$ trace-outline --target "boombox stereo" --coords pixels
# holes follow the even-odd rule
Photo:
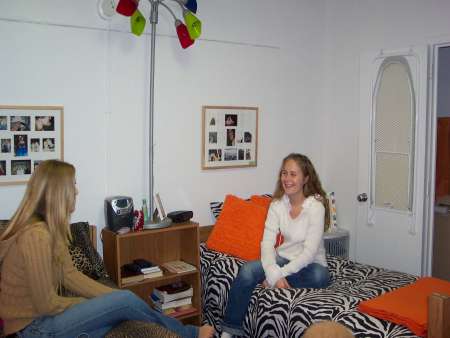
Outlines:
[[[105,216],[107,227],[112,231],[116,232],[121,228],[126,227],[133,228],[133,216],[134,210],[133,201],[131,197],[123,196],[113,196],[105,199]]]

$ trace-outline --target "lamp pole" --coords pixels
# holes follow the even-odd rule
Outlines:
[[[154,186],[153,159],[154,145],[153,141],[154,129],[154,87],[155,65],[155,52],[156,30],[156,25],[158,22],[158,10],[159,0],[149,0],[151,4],[150,23],[151,21],[151,42],[150,65],[150,77],[149,100],[149,196],[149,219],[153,219],[154,205],[153,192]]]

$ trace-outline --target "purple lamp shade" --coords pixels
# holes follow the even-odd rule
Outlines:
[[[129,17],[133,15],[137,9],[139,4],[139,0],[120,0],[117,6],[116,10],[118,13]]]
[[[194,43],[194,40],[190,38],[189,32],[188,31],[186,25],[181,22],[180,20],[176,20],[175,24],[178,37],[181,45],[183,49],[185,49],[190,46]]]

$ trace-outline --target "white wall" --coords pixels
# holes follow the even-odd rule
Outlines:
[[[439,56],[438,62],[439,66],[438,77],[438,82],[437,105],[437,117],[446,117],[450,116],[450,47],[444,47],[439,49]]]
[[[356,213],[357,207],[356,200],[358,180],[358,163],[359,103],[359,59],[361,52],[386,48],[394,49],[416,44],[425,44],[433,41],[442,36],[450,36],[450,21],[447,16],[450,11],[450,2],[442,0],[423,1],[417,0],[378,1],[356,0],[333,1],[329,0],[327,4],[326,23],[326,51],[324,88],[323,93],[324,97],[322,109],[325,140],[322,152],[324,168],[323,178],[327,186],[336,191],[339,224],[350,230],[352,235],[351,246],[351,256],[353,256],[356,240]],[[370,245],[380,245],[380,243],[373,243]]]
[[[187,50],[180,49],[175,34],[172,19],[164,9],[160,9],[160,21],[157,28],[155,94],[155,141],[154,150],[155,190],[159,191],[167,210],[192,209],[195,219],[202,224],[212,224],[208,203],[213,200],[222,200],[227,192],[243,196],[272,191],[281,158],[292,151],[310,154],[320,173],[322,168],[319,110],[323,80],[325,1],[288,1],[277,3],[267,0],[199,1],[198,15],[203,20],[203,37]],[[139,207],[141,198],[147,195],[148,129],[149,30],[139,38],[129,34],[128,19],[118,15],[109,23],[99,19],[96,10],[97,2],[90,0],[50,0],[35,2],[23,0],[10,1],[0,0],[0,104],[64,105],[65,159],[77,166],[77,180],[80,192],[73,221],[85,220],[104,227],[103,200],[107,195],[120,194],[133,196]],[[200,167],[201,127],[201,105],[247,105],[260,107],[258,167],[249,169],[235,169],[202,171]],[[10,218],[24,193],[24,186],[0,186],[0,218]]]

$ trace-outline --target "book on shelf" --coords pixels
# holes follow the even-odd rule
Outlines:
[[[173,283],[164,285],[154,288],[152,295],[154,295],[162,302],[168,302],[179,299],[193,296],[193,290],[192,286],[183,281]]]
[[[143,259],[134,259],[132,263],[128,263],[123,265],[124,269],[137,274],[140,273],[150,273],[158,271],[162,271],[161,270],[158,266],[147,260]]]
[[[128,270],[123,267],[121,269],[121,282],[122,284],[126,284],[138,282],[144,280],[144,274],[140,273],[136,273]]]
[[[130,268],[130,264],[125,264],[125,265],[121,267],[121,283],[124,284],[134,283],[142,281],[146,279],[149,279],[158,277],[163,276],[163,273],[161,269],[156,270],[152,272],[143,273],[139,270],[141,269]]]
[[[147,268],[143,268],[139,271],[141,271],[141,273],[145,274],[157,272],[161,272],[162,271],[158,266],[154,266],[154,267]]]
[[[160,270],[158,271],[147,273],[143,273],[143,279],[149,279],[163,276],[163,272]]]
[[[167,302],[163,302],[157,297],[153,294],[151,296],[155,309],[159,310],[160,311],[181,306],[186,305],[192,304],[192,297],[181,298]]]
[[[198,269],[193,265],[188,263],[180,260],[176,260],[178,261],[172,261],[161,264],[163,265],[161,266],[170,272],[175,273],[183,273],[188,272],[195,271]]]
[[[149,273],[159,271],[161,271],[160,267],[152,262],[145,259],[140,258],[138,259],[134,259],[133,262],[135,264],[139,267],[141,272],[145,274],[145,273]]]
[[[161,312],[168,316],[177,318],[178,317],[185,315],[192,314],[190,313],[194,313],[198,310],[196,308],[191,305],[193,304],[190,304],[186,305],[173,308],[165,309],[167,310],[162,310]]]

